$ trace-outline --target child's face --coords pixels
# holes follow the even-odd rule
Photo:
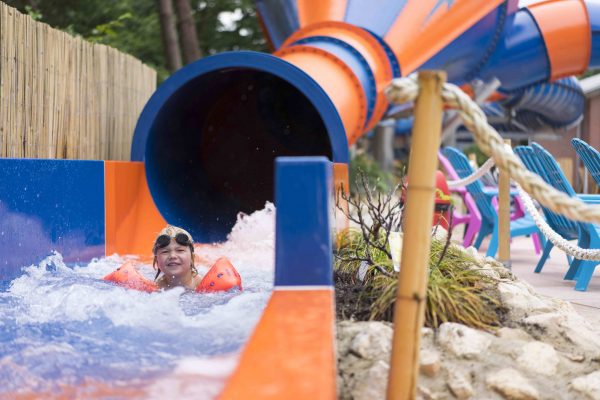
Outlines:
[[[191,251],[188,246],[179,244],[172,238],[168,246],[158,249],[156,254],[158,267],[165,275],[178,278],[184,278],[187,274],[191,273],[192,257]]]

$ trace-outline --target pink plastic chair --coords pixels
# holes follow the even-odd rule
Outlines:
[[[469,247],[472,243],[476,234],[481,226],[481,217],[474,201],[464,187],[458,188],[451,188],[451,191],[460,195],[466,208],[466,214],[461,214],[454,209],[451,229],[460,224],[467,224],[467,230],[465,233],[463,240],[463,247]],[[443,168],[450,180],[459,180],[460,178],[447,158],[438,151],[438,159]]]

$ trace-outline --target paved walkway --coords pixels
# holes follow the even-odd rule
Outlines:
[[[560,249],[554,248],[542,271],[538,274],[534,273],[534,269],[540,257],[534,253],[532,239],[525,237],[514,238],[511,244],[511,250],[512,270],[515,275],[532,285],[539,294],[569,301],[574,305],[578,312],[589,320],[600,331],[600,265],[596,269],[587,291],[583,292],[574,290],[575,282],[562,280],[568,268],[566,256]],[[485,251],[486,241],[479,252]]]

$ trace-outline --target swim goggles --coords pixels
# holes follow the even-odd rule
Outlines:
[[[153,249],[153,253],[157,254],[156,253],[158,249],[165,247],[169,245],[172,238],[180,245],[188,246],[193,249],[193,243],[190,239],[189,236],[183,233],[177,233],[174,237],[164,234],[157,237]]]

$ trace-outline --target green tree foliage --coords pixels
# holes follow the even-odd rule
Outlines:
[[[258,22],[258,18],[253,0],[203,0],[198,3],[196,15],[197,26],[201,49],[204,55],[209,55],[232,50],[244,50],[269,51]]]
[[[160,82],[168,76],[161,39],[160,26],[155,0],[3,0],[9,5],[16,8],[38,20],[74,35],[79,35],[87,40],[108,45],[134,56],[158,71]],[[260,51],[268,51],[267,46],[259,26],[253,0],[191,0],[202,54],[208,55],[230,50],[246,49]]]

